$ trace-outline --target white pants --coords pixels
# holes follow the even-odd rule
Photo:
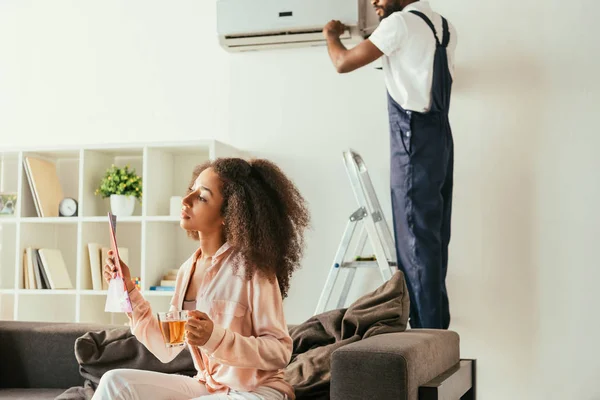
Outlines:
[[[167,374],[150,371],[129,369],[117,369],[106,372],[102,377],[98,387],[91,400],[188,400],[192,399],[211,400],[284,400],[288,397],[273,388],[261,387],[252,392],[239,392],[231,390],[229,394],[209,394],[204,384],[189,376]]]

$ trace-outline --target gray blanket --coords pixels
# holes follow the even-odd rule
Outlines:
[[[119,368],[127,368],[153,371],[174,374],[180,374],[194,377],[196,371],[189,351],[186,347],[174,360],[167,364],[162,363],[133,336],[128,327],[124,327],[111,330],[96,332],[88,332],[75,341],[75,355],[79,365],[80,373],[85,380],[84,387],[72,387],[55,400],[89,400],[93,395],[102,375],[109,370]]]
[[[375,335],[405,331],[407,327],[410,303],[404,275],[400,272],[396,272],[391,279],[374,291],[363,296],[346,309],[337,309],[317,315],[290,330],[294,343],[294,347],[292,359],[285,372],[286,380],[294,386],[297,400],[308,399],[329,399],[331,371],[330,366],[331,355],[334,350],[346,345]]]
[[[294,343],[292,359],[285,372],[286,379],[293,385],[298,399],[328,399],[330,383],[330,358],[333,351],[347,344],[379,334],[406,331],[410,303],[404,276],[401,272],[397,272],[392,278],[374,291],[363,296],[346,309],[338,309],[314,316],[305,322],[289,330]],[[194,376],[196,372],[188,349],[186,347],[171,363],[163,364],[132,335],[128,327],[98,332],[89,332],[77,339],[75,345],[75,355],[80,367],[80,373],[85,379],[85,387],[72,387],[55,400],[90,400],[101,377],[107,371],[118,368],[128,368]]]

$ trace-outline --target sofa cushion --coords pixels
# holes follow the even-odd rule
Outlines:
[[[57,323],[14,321],[0,321],[0,354],[2,358],[0,365],[0,388],[66,388],[83,384],[83,379],[79,373],[74,351],[75,340],[87,332],[106,329],[106,325],[91,324]]]
[[[39,400],[53,400],[65,390],[59,389],[0,389],[0,399],[7,400],[30,400],[34,399]]]

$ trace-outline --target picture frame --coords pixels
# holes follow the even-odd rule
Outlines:
[[[0,193],[0,217],[14,217],[16,212],[17,200],[17,193]]]

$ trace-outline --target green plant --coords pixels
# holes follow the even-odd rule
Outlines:
[[[123,168],[117,167],[113,164],[107,171],[99,186],[95,191],[95,195],[100,195],[104,198],[110,197],[111,194],[130,196],[134,196],[140,201],[142,197],[142,179],[136,174],[135,169],[130,169],[128,165]]]

